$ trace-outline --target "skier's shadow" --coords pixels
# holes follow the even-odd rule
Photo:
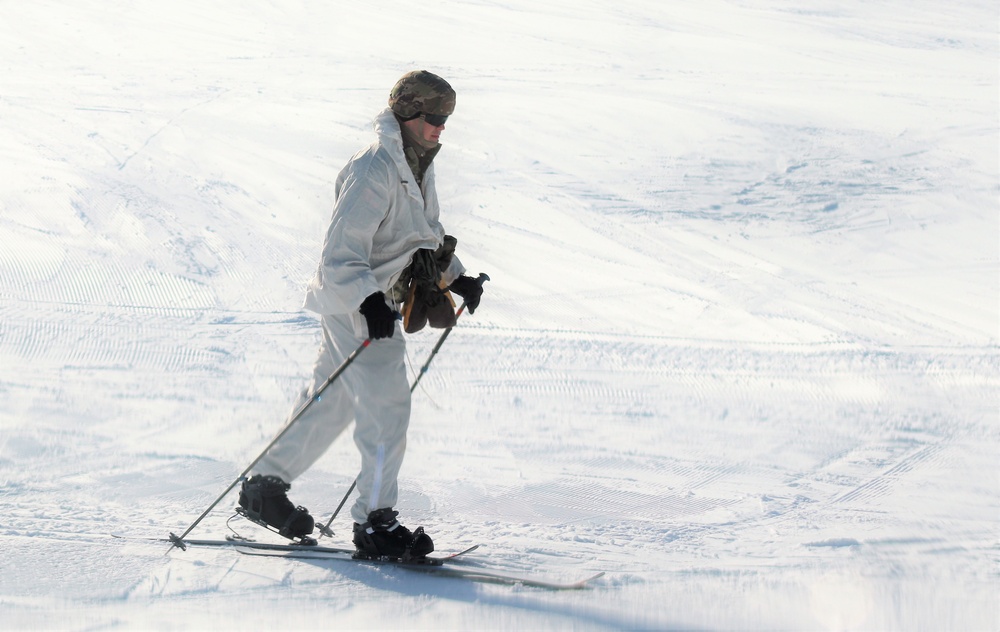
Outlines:
[[[304,562],[326,570],[341,581],[345,579],[359,582],[373,589],[413,597],[428,598],[496,607],[521,609],[526,612],[534,612],[558,618],[561,626],[568,623],[617,629],[635,629],[643,625],[642,620],[623,613],[612,613],[599,611],[580,604],[580,599],[565,599],[558,596],[566,593],[543,588],[524,587],[503,582],[435,575],[432,571],[411,569],[398,565],[354,563],[349,565],[337,560],[299,559]],[[691,625],[664,626],[658,625],[659,629],[693,630]],[[484,590],[483,585],[506,585],[506,591]],[[597,588],[585,588],[581,591],[592,591]]]

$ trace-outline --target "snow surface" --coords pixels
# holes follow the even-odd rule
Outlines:
[[[144,2],[78,0],[0,3],[0,628],[285,630],[309,628],[550,629],[1000,629],[1000,370],[1000,231],[998,227],[998,6],[984,0],[615,2],[527,0],[351,3],[247,0]],[[278,431],[310,370],[320,334],[315,317],[299,308],[330,213],[334,178],[348,157],[374,139],[369,125],[399,75],[423,67],[449,78],[460,95],[437,162],[443,217],[470,271],[491,274],[481,309],[461,321],[417,390],[400,507],[409,526],[424,525],[444,551],[484,544],[471,563],[565,580],[607,571],[591,590],[563,593],[428,577],[400,569],[239,556],[227,550],[167,551],[163,543],[113,540],[111,532],[161,538],[190,524]],[[292,499],[326,519],[359,467],[348,433],[293,488]],[[221,537],[235,499],[230,497],[191,535]],[[409,337],[410,363],[422,365],[439,332]],[[345,543],[350,525],[341,517],[334,526]]]

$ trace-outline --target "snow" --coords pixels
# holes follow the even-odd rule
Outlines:
[[[0,27],[0,628],[97,629],[785,629],[1000,630],[1000,321],[1000,229],[998,225],[998,9],[994,2],[714,0],[695,3],[446,0],[438,3],[104,2],[7,3]],[[277,433],[310,371],[320,333],[315,316],[299,308],[329,218],[335,176],[347,158],[372,140],[371,122],[398,76],[417,67],[446,76],[460,95],[436,164],[444,220],[468,269],[491,275],[480,310],[463,317],[417,389],[399,507],[407,525],[424,525],[444,552],[482,543],[474,560],[500,570],[569,580],[606,570],[590,590],[560,593],[436,578],[392,568],[239,556],[228,550],[167,551],[163,543],[111,539],[111,533],[157,538],[185,530]],[[326,520],[357,472],[349,432],[293,488],[292,499]],[[235,499],[230,497],[193,532],[193,537],[222,537]],[[427,330],[407,339],[413,369],[422,365],[440,332]],[[343,516],[333,526],[344,543],[350,526]]]

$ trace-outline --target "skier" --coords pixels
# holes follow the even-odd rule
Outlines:
[[[463,298],[470,314],[480,303],[482,285],[464,274],[465,268],[453,253],[457,242],[441,226],[432,162],[440,149],[439,139],[456,104],[456,93],[445,79],[424,70],[405,74],[390,91],[388,106],[373,121],[378,140],[349,161],[336,180],[336,201],[317,272],[307,290],[304,307],[321,315],[323,336],[310,387],[302,391],[300,406],[365,339],[373,340],[346,371],[317,398],[285,436],[268,451],[242,486],[239,503],[249,517],[270,525],[289,538],[305,538],[314,531],[314,520],[305,508],[293,505],[287,496],[291,482],[308,469],[351,422],[355,421],[354,439],[361,456],[361,471],[357,479],[358,497],[352,508],[354,543],[360,557],[420,558],[433,551],[433,542],[421,527],[412,532],[397,521],[397,477],[404,456],[410,412],[410,394],[404,362],[404,342],[399,327],[400,308],[406,313],[405,330],[412,333],[427,324],[444,328],[455,324],[455,313],[448,289]]]

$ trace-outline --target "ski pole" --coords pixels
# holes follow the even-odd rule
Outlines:
[[[344,496],[330,518],[325,525],[319,527],[320,537],[327,536],[333,536],[334,532],[330,528],[330,526],[337,516],[353,491],[356,487],[358,479],[356,478],[352,483]]]
[[[425,373],[427,372],[429,366],[447,338],[454,326],[447,328],[443,333],[436,344],[433,348],[427,360],[420,370],[413,384],[410,389],[411,394],[413,392]],[[478,284],[482,286],[484,282],[489,281],[490,277],[484,273],[480,273],[477,279]],[[467,303],[464,300],[456,314],[456,319],[461,316],[464,311]]]
[[[266,454],[291,428],[313,402],[317,400],[324,390],[339,377],[361,352],[371,344],[371,338],[368,338],[346,358],[344,362],[340,365],[294,413],[286,425],[240,475],[179,537],[171,532],[169,539],[172,544],[167,553],[175,547],[187,550],[183,540],[235,487],[258,463]]]
[[[434,357],[440,349],[450,332],[454,326],[447,328],[443,333],[434,347],[428,359],[421,368],[413,385],[411,386],[410,391],[412,393],[422,377],[427,371],[430,364]],[[337,516],[342,508],[357,485],[357,477],[352,483],[345,495],[340,502],[338,506],[326,524],[319,528],[321,538],[323,535],[332,536],[333,534],[329,527]],[[476,281],[481,285],[485,282],[490,280],[489,276],[484,273],[480,273]],[[456,321],[461,316],[464,311],[467,303],[464,301],[456,313]]]

